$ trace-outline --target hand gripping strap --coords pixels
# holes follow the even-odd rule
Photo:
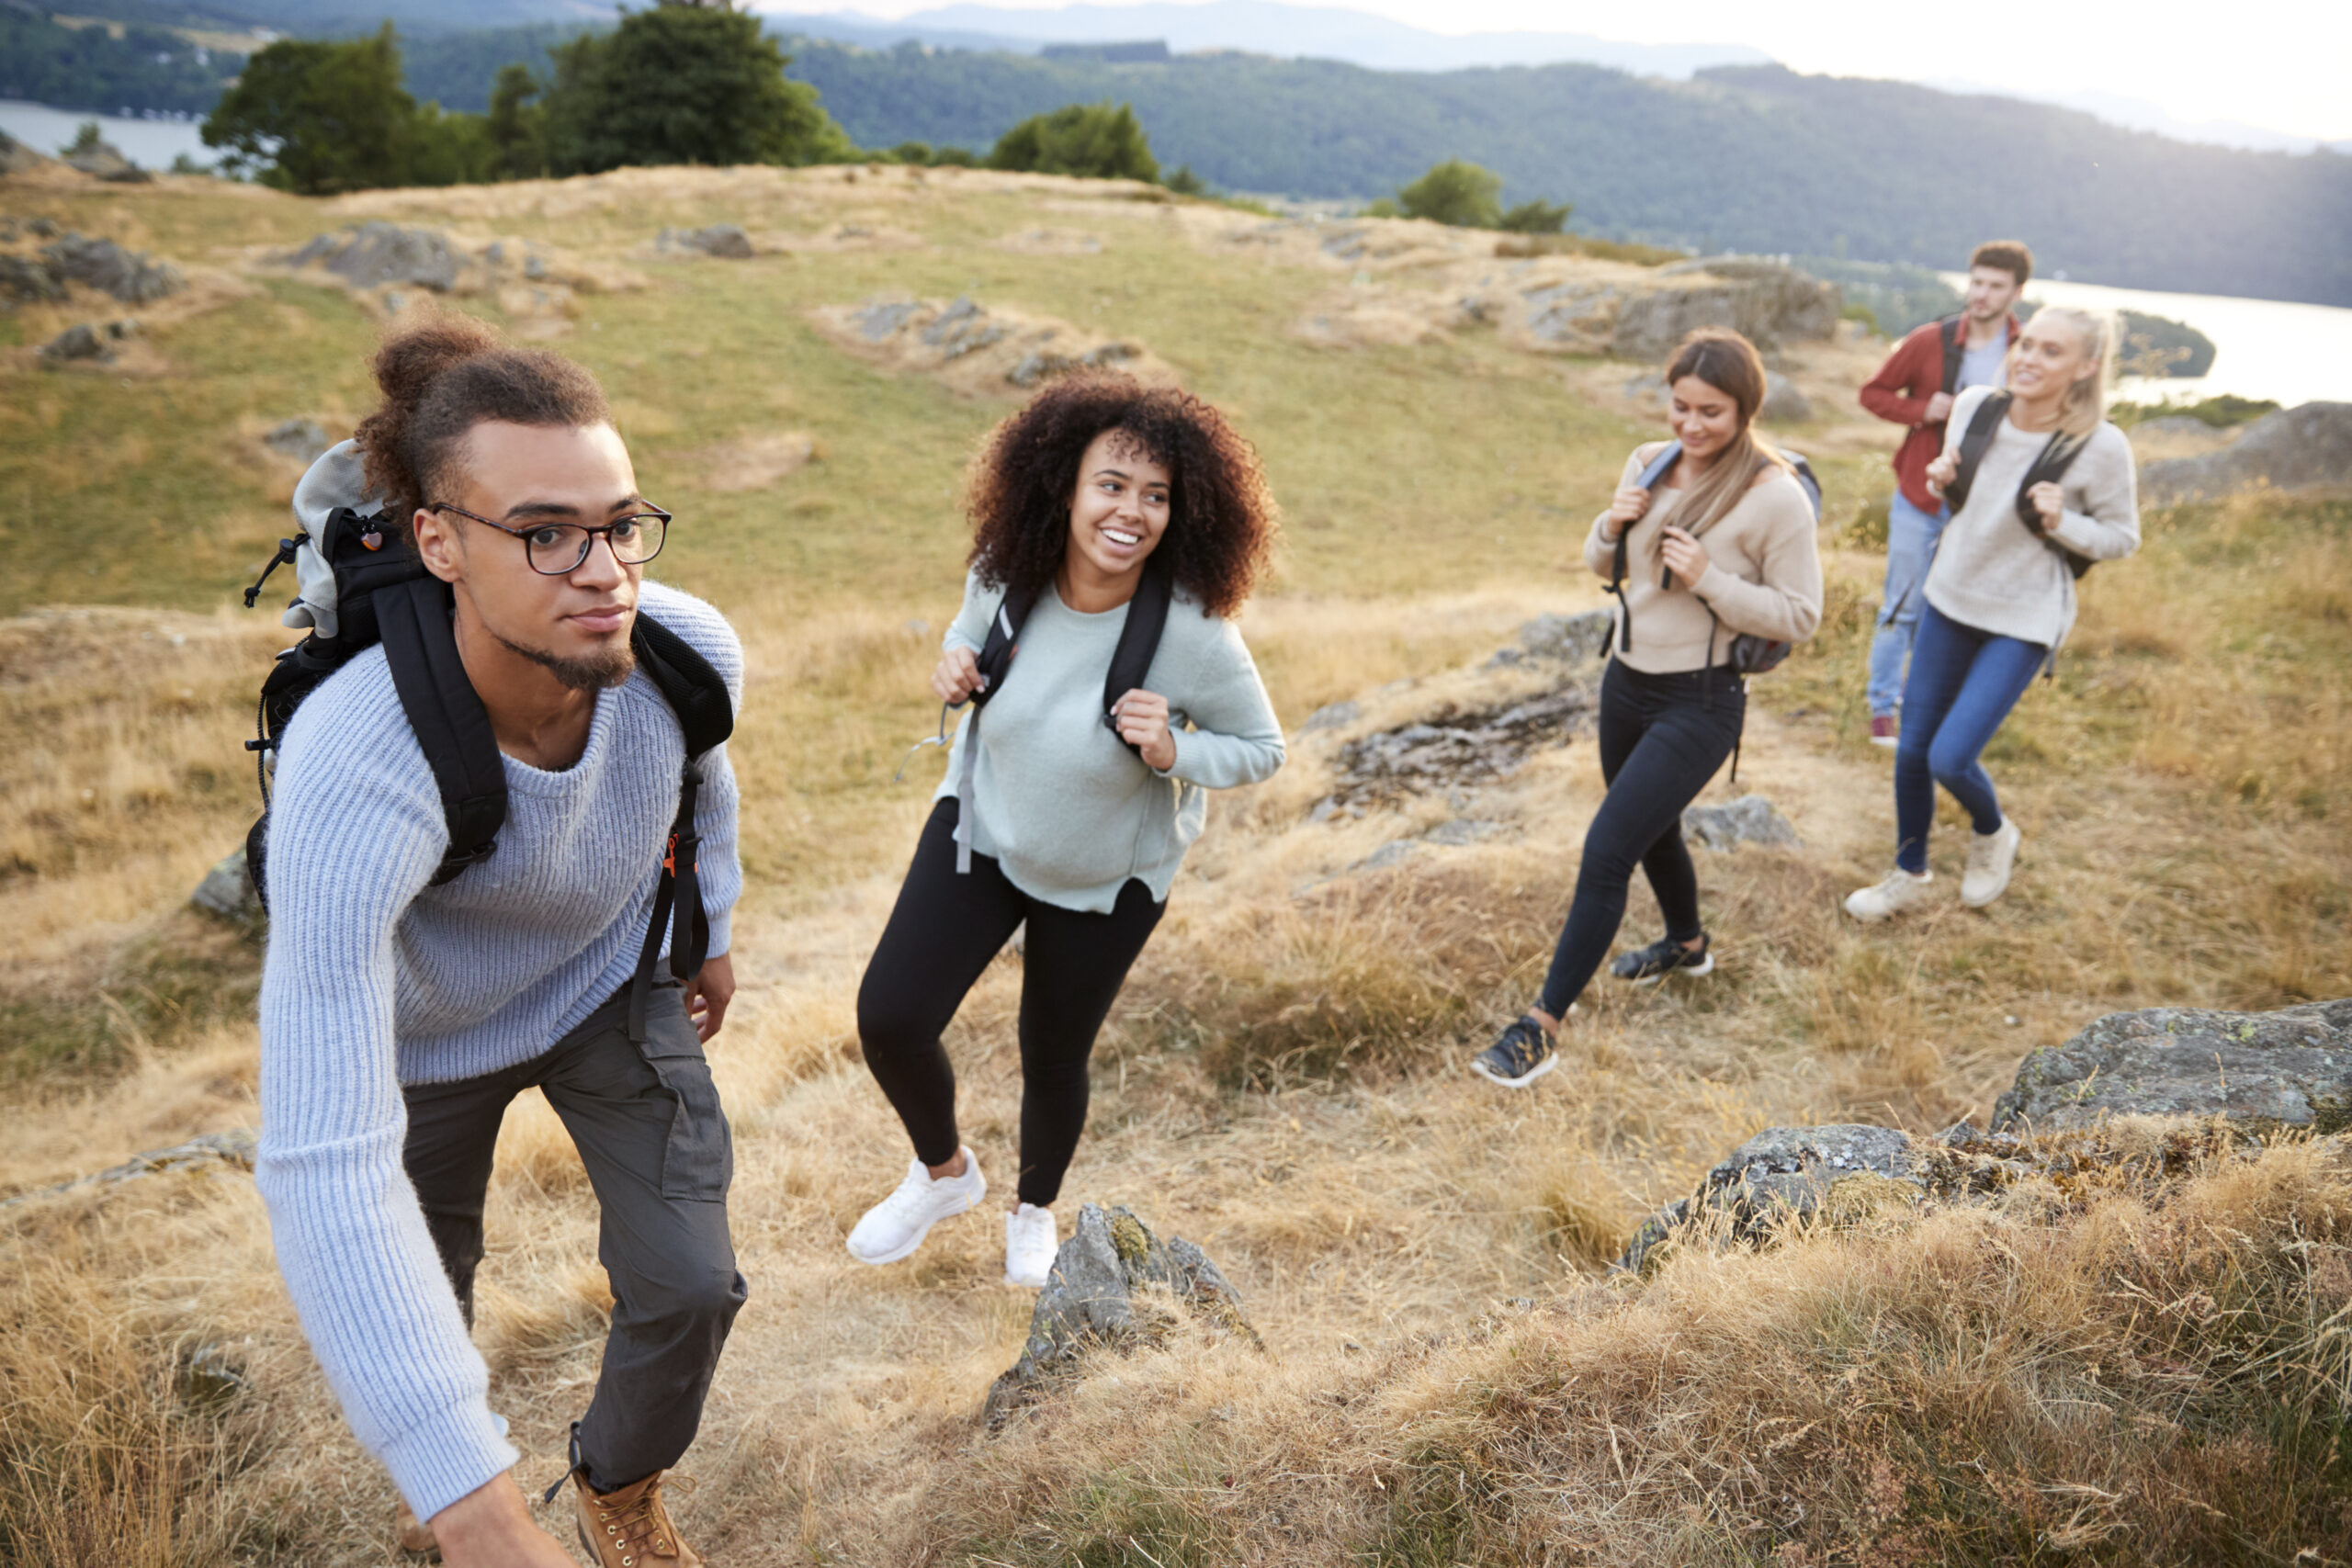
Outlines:
[[[1631,651],[1631,611],[1623,591],[1629,570],[1627,540],[1634,524],[1628,524],[1619,531],[1613,548],[1612,577],[1604,591],[1619,599],[1620,651]],[[1683,450],[1679,440],[1670,442],[1645,466],[1634,481],[1636,487],[1652,491],[1679,461]],[[1661,588],[1672,586],[1670,571],[1662,578]]]
[[[450,843],[430,883],[440,886],[492,853],[508,808],[503,762],[487,716],[462,666],[449,618],[449,590],[437,580],[425,575],[375,591],[370,600],[391,673],[407,718],[432,771],[441,797]]]
[[[2004,390],[1989,393],[1978,406],[1958,448],[1957,472],[1953,480],[1945,487],[1943,499],[1954,517],[1966,503],[1976,471],[2013,400],[2011,394]]]

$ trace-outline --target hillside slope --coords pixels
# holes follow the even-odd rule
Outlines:
[[[1785,431],[1828,484],[1824,631],[1758,688],[1736,788],[1777,802],[1804,844],[1699,853],[1721,972],[1687,987],[1596,989],[1576,1017],[1563,1070],[1505,1098],[1460,1067],[1540,976],[1600,786],[1589,734],[1570,723],[1510,771],[1317,813],[1364,736],[1581,687],[1591,665],[1491,660],[1529,617],[1601,603],[1577,547],[1645,422],[1622,389],[1642,367],[1533,351],[1480,318],[1411,313],[1474,263],[1507,279],[1621,263],[1494,257],[1491,238],[1396,223],[1339,235],[1113,185],[940,171],[680,170],[311,201],[194,179],[134,187],[0,186],[0,209],[158,252],[196,280],[112,367],[43,369],[29,344],[104,302],[82,294],[0,321],[0,925],[12,942],[0,986],[0,1195],[15,1196],[254,1118],[254,943],[183,900],[252,818],[251,692],[284,631],[233,594],[280,533],[295,469],[268,442],[292,418],[341,435],[370,404],[361,362],[393,299],[266,260],[319,231],[380,218],[542,260],[534,288],[473,280],[449,303],[574,355],[605,380],[646,490],[680,519],[657,575],[718,602],[744,635],[748,696],[735,741],[749,887],[734,928],[743,993],[710,1054],[738,1135],[734,1233],[752,1292],[722,1364],[681,1517],[712,1562],[766,1565],[1664,1562],[2286,1561],[2336,1550],[2352,1486],[2340,1456],[2348,1198],[2338,1145],[2281,1146],[2258,1162],[2185,1161],[2162,1182],[1673,1264],[1640,1292],[1604,1284],[1604,1263],[1655,1205],[1762,1125],[1867,1119],[1926,1133],[1986,1107],[2025,1054],[2114,1009],[2160,1003],[2257,1008],[2341,993],[2352,904],[2352,502],[2255,499],[2151,513],[2144,553],[2095,573],[2058,679],[2030,693],[1988,761],[2030,838],[2017,888],[1984,915],[1949,903],[1896,928],[1856,928],[1835,900],[1883,867],[1892,811],[1860,699],[1893,432],[1830,402],[1881,344],[1791,343],[1821,417]],[[906,1266],[869,1270],[842,1251],[844,1230],[904,1170],[901,1134],[855,1055],[853,998],[939,763],[892,772],[938,716],[922,684],[962,575],[958,466],[1018,394],[917,356],[843,351],[835,309],[955,299],[1142,347],[1251,435],[1286,511],[1281,570],[1242,624],[1294,740],[1292,764],[1262,789],[1223,798],[1094,1059],[1094,1114],[1065,1202],[1124,1202],[1226,1269],[1270,1353],[1191,1342],[1105,1367],[1031,1424],[989,1438],[979,1404],[1023,1343],[1030,1299],[1003,1289],[994,1213],[951,1222]],[[243,1172],[217,1162],[0,1208],[0,1544],[60,1568],[356,1568],[386,1561],[392,1494],[341,1421],[276,1279],[266,1217]],[[502,1134],[478,1334],[533,1484],[554,1479],[609,1311],[586,1179],[550,1110],[526,1096]],[[1005,957],[950,1032],[975,1149],[1001,1171],[1017,1118],[1016,956]],[[757,254],[725,261],[653,243],[662,228],[741,223]],[[1625,936],[1655,936],[1655,903],[1637,887]],[[1966,827],[1947,816],[1933,852],[1949,874]]]

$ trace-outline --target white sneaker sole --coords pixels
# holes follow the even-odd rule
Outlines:
[[[1884,749],[1894,750],[1899,744],[1899,739],[1895,737],[1884,737],[1873,736],[1869,739],[1871,745]]]
[[[1711,952],[1702,957],[1702,962],[1695,965],[1679,965],[1650,976],[1638,977],[1634,980],[1634,985],[1647,987],[1657,986],[1671,976],[1681,976],[1695,978],[1708,976],[1716,967]]]
[[[2021,852],[2022,836],[2020,832],[2010,852],[2010,862],[2007,873],[2004,874],[1997,886],[1980,895],[1970,895],[1963,886],[1961,900],[1965,907],[1972,908],[1983,908],[1998,900],[2006,892],[2013,879],[2018,858]]]
[[[1051,1270],[1049,1267],[1046,1273],[1042,1274],[1033,1280],[1018,1278],[1008,1269],[1002,1281],[1007,1287],[1026,1290],[1042,1290],[1048,1281]]]
[[[853,1258],[870,1266],[882,1266],[902,1260],[914,1253],[927,1237],[929,1231],[940,1222],[971,1211],[985,1196],[985,1187],[978,1192],[967,1195],[959,1204],[934,1216],[899,1247],[879,1256],[870,1256],[845,1243],[845,1248]]]
[[[1525,1075],[1518,1077],[1505,1077],[1498,1075],[1474,1058],[1470,1069],[1478,1076],[1498,1086],[1510,1089],[1524,1089],[1550,1072],[1558,1065],[1559,1057],[1556,1050]]]

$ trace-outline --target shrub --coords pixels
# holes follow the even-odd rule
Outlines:
[[[1497,226],[1506,231],[1527,234],[1560,234],[1573,209],[1572,204],[1551,204],[1536,199],[1512,207],[1502,213]]]
[[[1500,225],[1502,214],[1499,203],[1500,176],[1477,165],[1456,158],[1435,164],[1418,180],[1397,190],[1397,203],[1403,215],[1453,226],[1492,229]]]
[[[1159,171],[1146,136],[1130,106],[1072,105],[1023,120],[1001,136],[991,152],[986,164],[992,169],[1158,182]]]

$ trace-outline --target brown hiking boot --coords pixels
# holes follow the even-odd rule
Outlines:
[[[438,1560],[439,1551],[437,1540],[429,1524],[420,1521],[403,1499],[397,1506],[394,1525],[398,1548],[404,1553]]]
[[[703,1560],[680,1540],[661,1494],[663,1472],[608,1494],[597,1494],[589,1487],[582,1472],[574,1472],[575,1506],[581,1540],[602,1568],[702,1568]]]

